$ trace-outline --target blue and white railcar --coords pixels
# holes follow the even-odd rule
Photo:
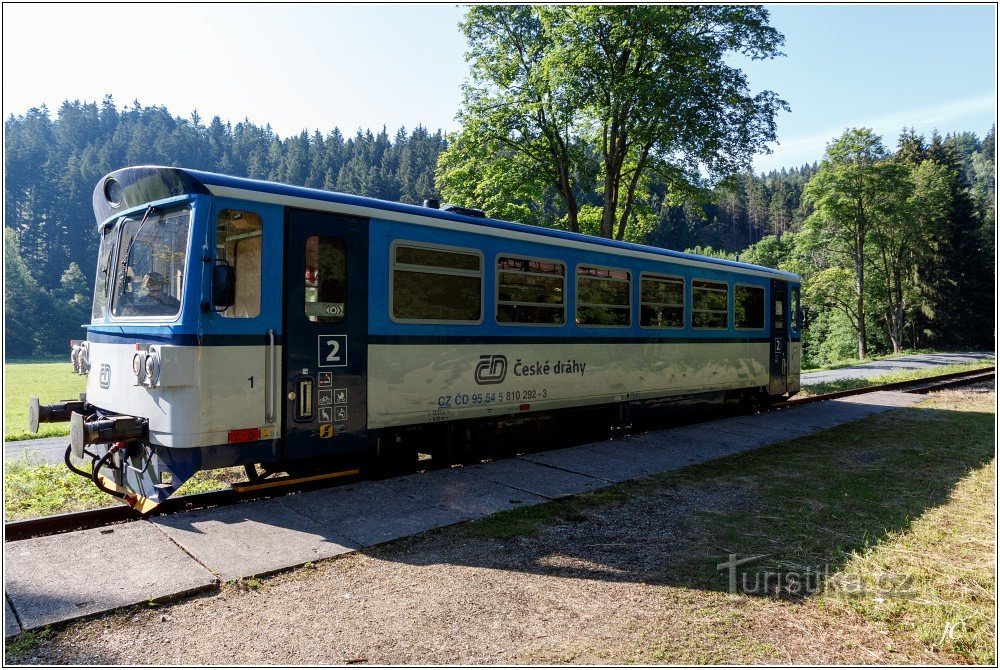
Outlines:
[[[93,312],[86,343],[90,368],[85,399],[32,408],[32,422],[71,419],[72,451],[95,459],[98,484],[145,511],[160,503],[199,469],[258,464],[291,472],[310,467],[364,467],[407,446],[403,436],[428,426],[479,426],[576,408],[620,408],[648,401],[718,395],[758,399],[797,393],[801,352],[798,276],[772,269],[485,218],[476,210],[409,205],[176,168],[136,167],[115,171],[100,181],[92,198],[101,238]]]

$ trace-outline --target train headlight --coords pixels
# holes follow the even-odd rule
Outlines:
[[[147,352],[139,351],[134,354],[132,365],[133,372],[136,378],[136,384],[143,384],[147,377]]]
[[[159,353],[155,350],[151,348],[148,353],[145,360],[145,371],[148,382],[150,386],[154,386],[158,383],[161,367]]]
[[[113,207],[117,207],[121,204],[123,197],[123,190],[121,185],[115,178],[109,178],[104,185],[104,194],[106,199]]]

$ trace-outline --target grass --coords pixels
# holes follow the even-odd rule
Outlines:
[[[992,362],[968,363],[936,366],[914,370],[902,370],[868,378],[850,378],[812,384],[803,385],[799,396],[819,395],[898,382],[917,380],[941,375],[985,369],[993,366]]]
[[[4,441],[12,441],[54,436],[69,435],[69,423],[40,424],[39,434],[29,433],[27,418],[28,397],[37,396],[43,404],[78,398],[80,393],[85,392],[87,377],[73,373],[72,366],[67,357],[66,361],[43,363],[34,362],[16,363],[5,363],[4,369]]]
[[[513,510],[455,529],[468,537],[543,536],[553,524],[615,516],[603,508],[627,503],[631,509],[683,504],[686,491],[749,490],[745,502],[706,510],[695,505],[689,522],[670,524],[672,533],[683,527],[685,535],[673,539],[663,555],[666,590],[649,594],[665,603],[663,619],[644,620],[612,657],[636,663],[786,663],[789,650],[812,663],[862,658],[880,648],[897,662],[995,663],[996,464],[994,458],[995,394],[950,392],[933,396],[916,408],[899,410],[810,436],[588,494],[528,508]],[[728,595],[728,579],[715,567],[731,554],[765,557],[742,568],[750,583],[766,571],[785,575],[784,587],[753,595]],[[811,592],[791,577],[806,568],[827,573]],[[608,528],[584,528],[581,534],[615,532]],[[819,639],[836,640],[824,650]]]
[[[11,656],[24,654],[32,650],[46,640],[51,635],[52,630],[49,626],[40,630],[26,631],[16,636],[5,642],[5,654]]]
[[[4,463],[4,500],[6,520],[17,520],[104,507],[120,504],[110,496],[102,492],[92,483],[68,470],[63,464],[35,464],[22,457]],[[243,479],[243,468],[226,468],[217,470],[201,471],[182,485],[175,495],[193,494],[226,488],[232,483]]]

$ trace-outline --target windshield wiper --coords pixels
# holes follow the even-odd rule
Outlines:
[[[142,229],[153,212],[159,210],[151,204],[147,209],[135,232],[131,237],[128,243],[124,260],[122,264],[122,276],[121,281],[123,288],[127,277],[127,272],[130,262],[131,250],[134,243]]]

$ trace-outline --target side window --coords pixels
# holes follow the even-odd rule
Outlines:
[[[628,270],[587,266],[577,266],[576,324],[592,326],[627,327],[631,322],[630,298],[631,294],[631,274]]]
[[[223,317],[236,318],[250,318],[258,316],[260,312],[262,281],[262,219],[257,213],[227,209],[220,212],[217,220],[216,237],[216,257],[229,262],[235,268],[235,303],[220,313]]]
[[[502,324],[539,324],[560,325],[565,323],[565,265],[557,261],[506,256],[500,256],[497,260],[497,294],[496,321]]]
[[[482,320],[482,301],[483,267],[482,256],[478,251],[439,248],[408,243],[397,243],[392,250],[391,285],[391,316],[396,321],[477,323]]]
[[[640,280],[640,326],[647,328],[682,328],[684,323],[684,280],[679,277],[675,277],[648,275],[641,275]]]
[[[795,330],[801,330],[802,326],[802,312],[800,302],[800,288],[796,286],[792,288],[792,305],[794,317],[794,326]]]
[[[743,285],[736,285],[734,295],[735,328],[740,329],[763,329],[765,324],[765,292],[764,287]]]
[[[305,301],[304,310],[308,320],[314,322],[337,323],[343,321],[346,313],[347,291],[347,256],[346,243],[341,238],[321,236],[311,236],[306,239],[304,280],[305,284]]]
[[[693,328],[723,329],[728,327],[728,283],[718,282],[697,279],[692,281],[692,324]]]
[[[102,232],[99,254],[92,312],[92,320],[96,322],[104,319],[106,311],[111,284],[115,269],[112,263],[118,229],[114,226],[109,226]]]

